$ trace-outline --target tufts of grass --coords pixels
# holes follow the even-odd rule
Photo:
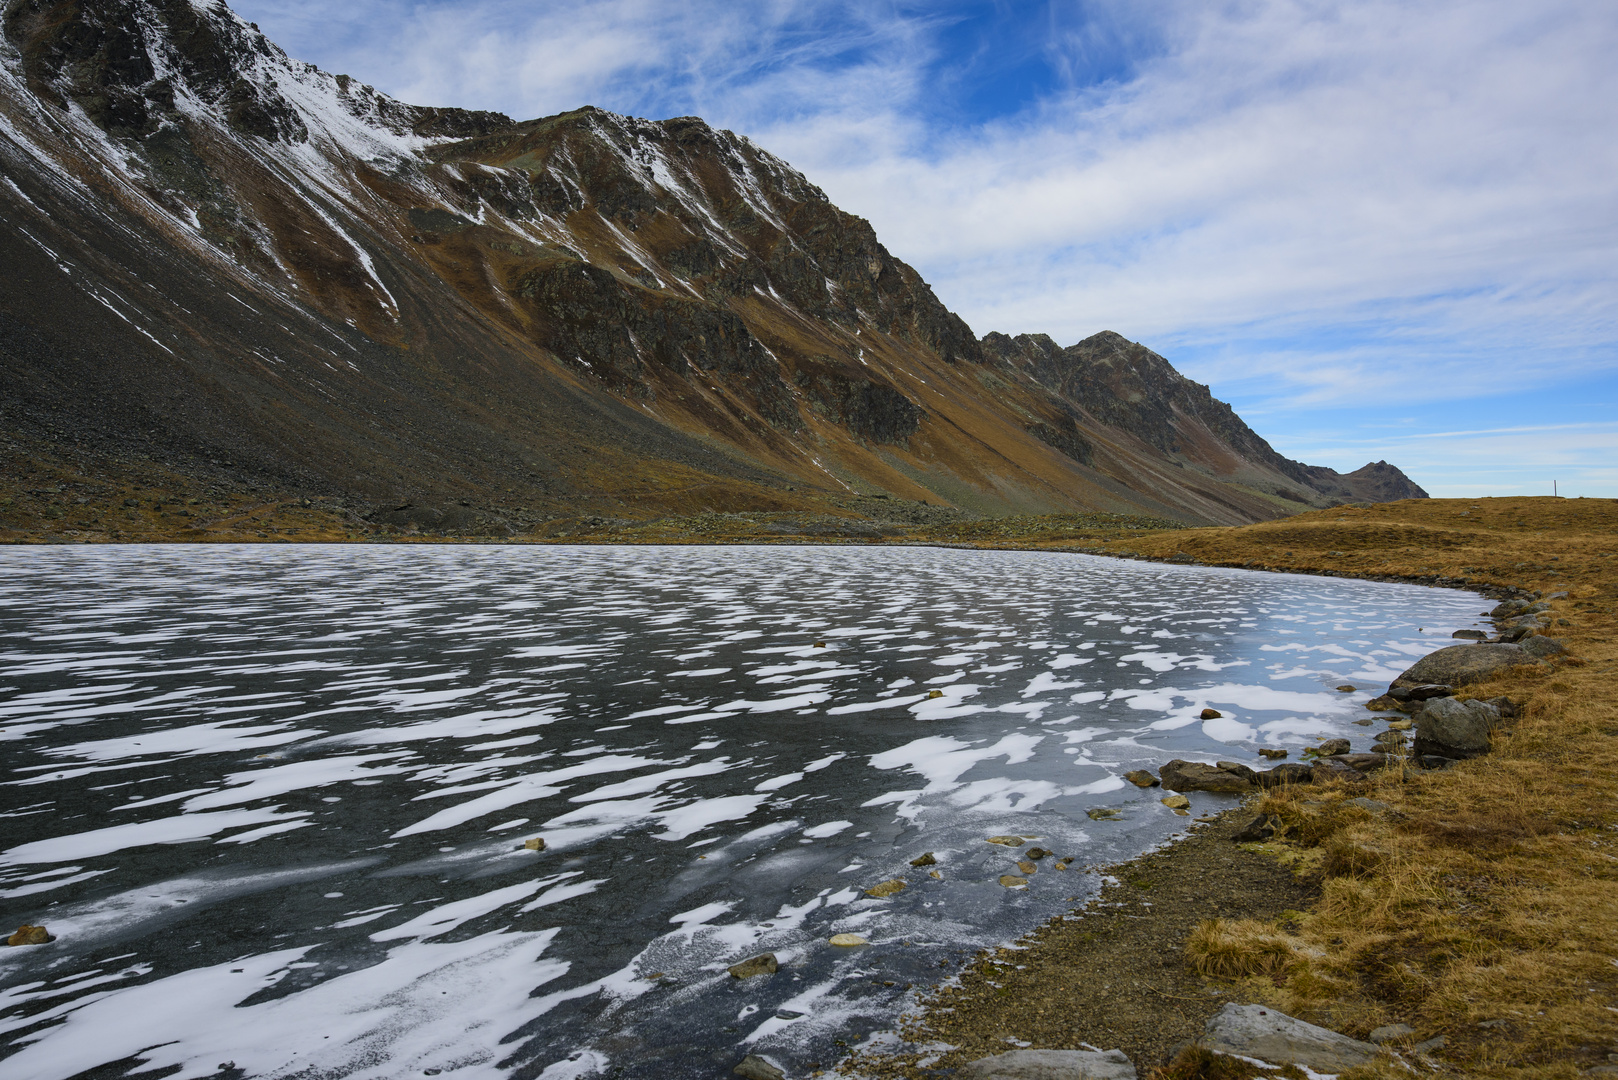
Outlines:
[[[1201,922],[1187,939],[1185,949],[1188,961],[1200,974],[1231,979],[1264,975],[1273,977],[1299,961],[1298,955],[1289,942],[1269,925],[1251,920],[1229,920],[1216,918]]]

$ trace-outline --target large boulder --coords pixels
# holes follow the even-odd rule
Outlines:
[[[1120,1050],[1100,1052],[1085,1051],[1020,1049],[973,1061],[960,1069],[954,1074],[963,1080],[1137,1080],[1137,1070]]]
[[[1229,1004],[1207,1022],[1203,1046],[1218,1053],[1259,1059],[1276,1065],[1295,1064],[1316,1072],[1336,1074],[1374,1060],[1379,1053],[1378,1047],[1293,1018],[1265,1006]]]
[[[1395,679],[1389,688],[1436,684],[1443,684],[1453,687],[1486,680],[1511,667],[1537,662],[1535,657],[1519,646],[1508,644],[1474,644],[1450,646],[1440,649],[1422,658]]]
[[[1490,735],[1502,720],[1499,708],[1485,701],[1475,700],[1460,701],[1452,697],[1426,701],[1415,715],[1415,750],[1418,755],[1437,755],[1449,758],[1468,758],[1487,753],[1490,747]]]
[[[1252,783],[1242,775],[1211,765],[1175,759],[1162,766],[1160,772],[1162,787],[1172,791],[1204,791],[1237,794],[1252,791]]]

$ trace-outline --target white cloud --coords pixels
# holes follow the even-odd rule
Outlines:
[[[820,152],[824,132],[780,129],[764,139],[810,169],[838,201],[870,215],[889,245],[919,265],[945,299],[979,329],[1046,329],[1065,342],[1106,326],[1138,338],[1213,341],[1287,337],[1307,343],[1323,329],[1374,327],[1389,342],[1344,356],[1355,368],[1373,362],[1395,380],[1429,381],[1420,360],[1447,352],[1465,354],[1472,386],[1508,385],[1540,374],[1516,350],[1528,342],[1559,366],[1572,348],[1606,347],[1591,363],[1610,368],[1618,309],[1618,210],[1611,178],[1618,172],[1618,66],[1611,64],[1618,22],[1593,5],[1304,5],[1274,2],[1243,9],[1196,8],[1172,53],[1147,63],[1129,84],[1081,91],[929,155],[902,119],[867,142],[868,158]],[[1255,372],[1250,354],[1232,358],[1233,367],[1280,378],[1310,399],[1377,382],[1339,379],[1283,349]],[[1398,371],[1400,354],[1413,355],[1415,372]]]

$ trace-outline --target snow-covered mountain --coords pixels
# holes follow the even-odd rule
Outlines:
[[[603,510],[627,517],[689,509],[809,508],[835,492],[879,492],[982,512],[1106,509],[1233,524],[1315,505],[1422,494],[1383,462],[1346,476],[1282,459],[1229,409],[1149,350],[1104,333],[1064,350],[1042,336],[977,338],[861,220],[838,209],[800,173],[747,139],[688,117],[652,122],[590,109],[519,123],[499,114],[404,105],[356,81],[291,59],[222,3],[205,0],[9,0],[0,37],[0,368],[0,420],[17,453],[90,457],[147,472],[159,487],[177,477],[432,507],[472,503]]]

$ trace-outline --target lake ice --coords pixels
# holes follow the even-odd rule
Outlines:
[[[174,1076],[714,1077],[755,1051],[800,1072],[879,1030],[976,947],[1008,940],[1095,893],[1098,867],[1164,843],[1189,825],[1121,775],[1177,757],[1262,763],[1257,746],[1302,747],[1335,735],[1369,746],[1360,703],[1458,628],[1484,625],[1476,595],[1410,586],[1119,561],[1072,554],[863,547],[160,547],[0,549],[0,898],[7,926],[45,923],[53,945],[0,950],[0,1076],[53,1080],[113,1062]],[[999,886],[1015,855],[986,837],[1025,835],[1075,861],[1066,873],[1045,859],[1025,890]],[[737,981],[724,968],[768,949],[781,961],[777,974]],[[1227,808],[1232,797],[1192,793],[1195,812]],[[884,900],[862,890],[895,877],[908,887]],[[872,944],[840,950],[826,940],[846,931]],[[940,879],[908,864],[931,850]]]

